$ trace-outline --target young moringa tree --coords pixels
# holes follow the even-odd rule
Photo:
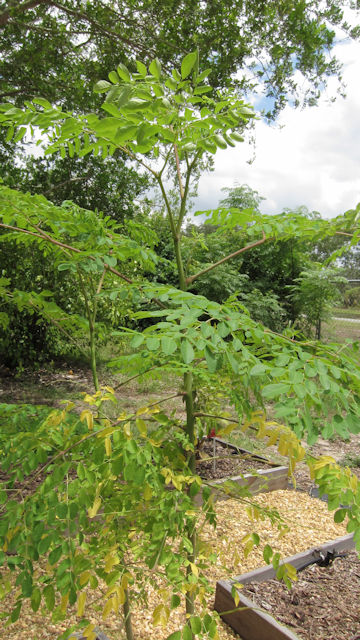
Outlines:
[[[164,75],[157,59],[148,68],[137,62],[138,72],[132,75],[123,64],[109,74],[109,81],[99,81],[96,91],[107,94],[104,104],[105,118],[95,114],[76,116],[39,99],[24,110],[2,106],[0,121],[18,136],[24,134],[27,125],[38,127],[49,140],[48,153],[60,151],[62,156],[94,152],[105,157],[119,149],[139,164],[156,179],[163,198],[174,245],[180,288],[141,282],[128,283],[128,292],[139,291],[145,307],[135,317],[151,319],[153,323],[142,332],[130,331],[135,355],[121,357],[116,364],[135,376],[146,367],[150,374],[157,368],[183,376],[182,396],[186,407],[185,425],[163,414],[158,418],[160,433],[158,439],[151,436],[139,415],[127,415],[108,425],[109,432],[101,421],[95,423],[95,431],[72,440],[51,458],[51,465],[61,458],[68,473],[68,456],[79,450],[81,461],[89,459],[94,476],[87,478],[93,490],[82,498],[92,517],[102,504],[106,505],[107,525],[111,531],[114,548],[124,549],[125,540],[117,538],[118,514],[132,513],[125,527],[136,529],[132,489],[138,501],[146,476],[150,489],[145,500],[150,510],[161,506],[159,517],[148,526],[140,518],[138,522],[147,532],[146,544],[135,552],[150,567],[164,566],[167,579],[185,594],[188,619],[183,631],[172,636],[172,640],[189,640],[196,636],[215,637],[208,618],[195,615],[195,599],[203,593],[204,585],[196,563],[198,551],[196,509],[193,501],[201,483],[195,472],[195,448],[199,438],[206,434],[208,413],[199,405],[200,389],[210,384],[227,392],[242,424],[256,423],[260,433],[289,457],[291,470],[304,453],[297,438],[307,437],[310,444],[321,434],[358,432],[360,376],[356,361],[345,351],[311,342],[297,342],[293,335],[279,335],[252,320],[235,298],[222,306],[187,291],[193,282],[242,253],[273,239],[302,235],[306,237],[332,235],[340,229],[356,229],[357,210],[329,223],[289,213],[271,217],[227,207],[207,212],[210,223],[229,229],[241,228],[241,239],[246,234],[247,244],[196,273],[187,273],[182,256],[182,226],[193,172],[204,154],[234,144],[253,115],[249,107],[228,92],[210,98],[211,88],[205,82],[209,70],[199,74],[197,52],[184,57],[180,69]],[[349,530],[355,530],[356,540],[360,546],[360,497],[351,477],[345,474],[337,479],[332,508],[338,508],[340,501],[349,506],[341,510],[341,518],[348,517]],[[170,162],[175,168],[181,203],[177,209],[171,205],[164,176]],[[75,572],[59,586],[63,596],[70,594],[73,603],[80,590]],[[170,547],[178,530],[187,557],[182,563]],[[264,416],[266,402],[273,401],[275,416],[287,424],[267,423]],[[335,472],[328,460],[318,465],[325,488],[327,476],[333,480]],[[147,444],[145,462],[142,449],[133,440],[130,429],[135,425]],[[104,447],[111,464],[104,464],[96,438],[109,437]],[[109,580],[113,589],[122,578],[125,563]],[[166,499],[165,484],[174,484],[179,493]],[[16,506],[10,505],[10,523],[19,522]],[[175,510],[170,529],[166,528],[169,506]],[[104,559],[93,550],[95,565]],[[152,561],[147,546],[153,535]],[[89,400],[102,406],[103,399],[98,396]],[[209,501],[205,499],[205,511],[212,517]],[[23,595],[27,598],[31,590],[27,582]],[[122,486],[129,502],[124,508]],[[66,499],[75,500],[74,488]],[[121,501],[111,500],[113,490]],[[124,483],[116,488],[117,475]],[[79,479],[87,474],[79,467]],[[116,603],[110,603],[107,610],[116,609]],[[51,546],[50,536],[44,532],[45,539]],[[181,566],[186,568],[186,575],[181,577]],[[88,531],[85,516],[81,524]],[[324,421],[324,416],[334,416],[330,421]],[[89,430],[95,422],[89,417]],[[146,462],[144,475],[139,469]],[[74,557],[66,560],[73,566]],[[8,456],[15,455],[13,446]]]
[[[31,313],[35,313],[53,326],[88,359],[92,372],[95,391],[99,390],[96,356],[96,341],[112,329],[103,306],[114,304],[117,295],[111,292],[114,277],[120,278],[130,284],[134,265],[138,268],[153,271],[157,258],[150,246],[154,244],[155,234],[142,226],[142,245],[133,238],[121,234],[115,221],[94,212],[81,209],[69,201],[58,208],[43,197],[20,193],[0,185],[0,215],[2,232],[0,236],[1,245],[15,242],[24,247],[31,247],[52,260],[53,269],[70,277],[77,289],[77,313],[63,302],[63,307],[53,300],[56,291],[25,291],[9,286],[2,296],[4,302],[10,303],[20,310],[26,309]],[[129,221],[128,230],[129,236],[138,234],[136,223]],[[121,273],[116,267],[121,264]]]

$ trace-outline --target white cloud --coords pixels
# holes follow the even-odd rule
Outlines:
[[[256,122],[256,156],[252,165],[247,162],[252,156],[252,149],[244,143],[233,149],[218,152],[215,158],[215,172],[202,177],[199,189],[199,197],[195,204],[197,209],[205,209],[217,206],[218,202],[224,195],[221,191],[221,187],[233,187],[235,182],[248,184],[266,198],[261,207],[264,213],[276,213],[287,207],[305,205],[311,210],[317,210],[325,217],[335,216],[355,206],[360,200],[360,89],[358,79],[360,75],[360,44],[351,42],[337,46],[336,54],[345,66],[343,75],[347,90],[346,100],[338,97],[335,103],[330,103],[326,95],[322,98],[319,106],[296,111],[288,106],[281,115],[277,126],[268,126],[262,121]]]

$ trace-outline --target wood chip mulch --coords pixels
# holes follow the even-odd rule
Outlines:
[[[266,542],[286,557],[346,534],[345,524],[336,525],[333,520],[333,514],[328,512],[326,504],[303,493],[295,491],[277,491],[256,496],[256,500],[260,505],[278,510],[290,529],[286,534],[279,537],[279,531],[267,520],[253,521],[246,512],[245,506],[236,500],[220,501],[216,504],[218,522],[215,530],[207,525],[203,529],[202,538],[218,555],[218,560],[206,574],[214,589],[217,580],[238,575],[264,565],[262,550]],[[7,628],[1,637],[10,640],[53,640],[68,627],[77,622],[75,607],[68,609],[68,618],[66,623],[53,623],[47,610],[42,608],[35,614],[26,603],[19,621]],[[182,627],[184,623],[184,610],[180,607],[173,610],[166,628],[152,626],[152,611],[161,601],[157,592],[150,589],[148,595],[149,605],[147,609],[135,605],[133,611],[134,633],[136,640],[163,640],[172,632]],[[111,614],[104,622],[101,618],[101,608],[95,605],[84,613],[90,621],[95,624],[112,640],[119,640],[125,637],[119,617]],[[256,530],[261,537],[260,546],[254,549],[246,559],[244,559],[242,537]],[[240,639],[229,627],[220,621],[219,626],[219,640]],[[0,602],[0,614],[9,611],[16,596],[16,586],[12,593]],[[88,601],[95,602],[101,594],[101,587],[97,591],[89,591]],[[209,609],[213,608],[210,600]]]

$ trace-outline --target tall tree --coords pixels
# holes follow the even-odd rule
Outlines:
[[[59,100],[68,107],[76,104],[78,108],[87,108],[92,97],[83,79],[103,77],[104,71],[127,56],[149,59],[157,55],[162,62],[178,63],[183,53],[197,46],[202,59],[212,63],[211,81],[215,87],[228,86],[235,75],[240,88],[258,89],[272,99],[275,112],[283,107],[290,95],[295,102],[313,103],[330,75],[340,75],[339,63],[329,55],[335,41],[334,27],[339,27],[352,37],[359,37],[360,27],[351,28],[344,15],[356,14],[356,4],[350,0],[325,0],[321,3],[311,0],[270,0],[263,2],[236,0],[230,6],[220,0],[213,0],[205,3],[200,0],[141,0],[135,3],[131,0],[96,0],[84,3],[80,0],[8,0],[0,14],[0,42],[3,58],[0,96],[20,100],[41,94],[51,100]],[[303,78],[308,81],[304,90]]]

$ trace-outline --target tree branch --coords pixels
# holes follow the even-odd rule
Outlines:
[[[195,281],[197,278],[231,259],[238,256],[238,255],[264,243],[268,239],[263,231],[263,238],[240,249],[225,257],[194,275],[187,278],[185,283],[188,285]]]
[[[39,227],[35,227],[39,233],[32,232],[28,230],[22,228],[0,223],[0,227],[27,234],[41,239],[42,240],[47,241],[63,249],[79,254],[83,253],[81,250],[56,240],[42,231]],[[108,265],[103,265],[106,269],[127,282],[128,284],[133,284],[133,280],[122,274],[118,271]],[[95,258],[92,256],[87,256],[90,260],[95,261]]]
[[[17,4],[10,2],[8,6],[0,15],[0,27],[5,26],[12,16],[12,14],[24,13],[29,10],[38,6],[41,4],[50,4],[45,0],[30,0],[27,2]]]

